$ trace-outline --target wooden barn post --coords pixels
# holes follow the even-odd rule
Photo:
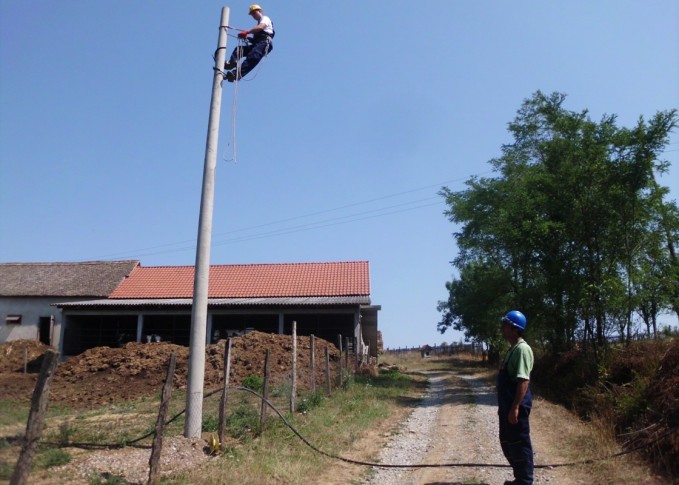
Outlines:
[[[310,336],[310,383],[311,393],[315,392],[315,338],[312,333]]]
[[[351,374],[349,350],[350,338],[346,336],[345,341],[345,367],[347,375],[348,376]]]
[[[338,386],[341,386],[343,384],[344,372],[342,359],[343,355],[342,334],[338,335],[338,348],[339,352],[338,367]]]

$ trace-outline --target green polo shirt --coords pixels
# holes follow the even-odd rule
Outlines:
[[[521,379],[526,380],[530,380],[530,374],[532,370],[534,362],[534,358],[532,350],[528,344],[522,339],[520,339],[517,344],[510,348],[505,357],[503,365],[506,369],[509,377],[513,380]]]

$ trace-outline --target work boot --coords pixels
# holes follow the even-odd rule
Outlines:
[[[237,67],[237,61],[233,60],[230,60],[224,63],[224,69],[228,71]]]

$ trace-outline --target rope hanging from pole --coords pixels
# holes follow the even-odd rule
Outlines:
[[[226,158],[226,147],[225,152],[222,158],[227,162],[237,162],[237,151],[236,128],[236,120],[238,96],[240,76],[240,62],[236,68],[236,74],[234,82],[234,94],[232,100],[232,113],[231,136],[230,142],[226,145],[232,145],[232,157],[229,159]],[[243,48],[245,44],[245,40],[239,38],[237,47],[236,48],[236,56],[239,61],[242,57],[243,53]],[[225,80],[227,74],[223,73],[224,78]]]
[[[226,153],[226,147],[222,157],[224,161],[231,162],[237,162],[236,118],[237,110],[239,83],[242,78],[241,68],[244,48],[249,39],[237,35],[229,34],[228,30],[240,30],[228,25],[223,27],[227,32],[227,37],[232,37],[237,39],[236,56],[237,63],[234,75],[232,70],[221,70],[222,80],[234,81],[234,95],[232,101],[232,118],[231,139],[229,143],[232,147],[232,158],[227,158]],[[253,81],[257,76],[261,67],[261,61],[257,65],[253,76],[245,81]],[[263,61],[267,57],[270,50],[270,44],[267,42],[262,59]],[[225,47],[220,47],[214,52],[213,59],[216,59],[217,53],[219,49],[225,49]],[[228,77],[230,73],[234,77],[230,79]],[[218,68],[212,68],[216,71]]]

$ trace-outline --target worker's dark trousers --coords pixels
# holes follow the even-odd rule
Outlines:
[[[500,410],[499,423],[499,434],[501,447],[505,456],[513,470],[515,479],[518,484],[533,485],[533,453],[530,432],[529,419],[530,409],[520,405],[518,422],[515,426],[509,423],[507,417],[508,409]]]
[[[236,47],[232,53],[230,60],[235,63],[239,58],[239,50],[242,49],[241,55],[244,58],[240,66],[240,77],[243,77],[253,70],[266,55],[274,49],[271,40],[263,40],[241,47]]]
[[[513,469],[515,482],[522,485],[532,485],[534,467],[532,446],[530,435],[529,417],[532,404],[532,394],[529,387],[519,408],[518,424],[513,425],[508,422],[508,413],[513,402],[517,387],[517,383],[508,377],[507,371],[503,367],[499,372],[497,382],[499,426],[499,435],[501,447],[506,458]]]

